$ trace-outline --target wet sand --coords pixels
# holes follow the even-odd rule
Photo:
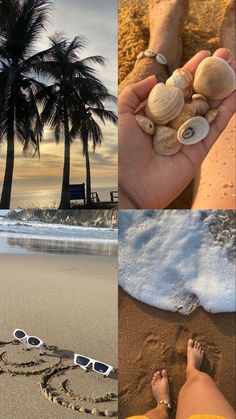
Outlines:
[[[78,367],[73,368],[73,353],[77,352],[105,362],[117,368],[117,293],[116,270],[117,261],[114,257],[75,255],[39,254],[37,255],[0,255],[0,278],[1,300],[0,342],[0,380],[1,392],[0,405],[1,417],[14,418],[48,418],[93,417],[107,410],[108,416],[117,411],[117,375],[113,372],[108,379],[91,371],[86,373]],[[26,351],[23,345],[12,345],[12,331],[16,328],[22,328],[28,333],[39,337],[47,344],[46,355],[40,357],[37,350]],[[73,410],[80,407],[80,412]]]
[[[235,408],[235,313],[227,313],[211,314],[199,308],[187,317],[178,313],[168,312],[151,307],[134,299],[120,288],[119,295],[119,418],[122,419],[132,414],[142,414],[156,405],[152,395],[150,384],[153,373],[158,369],[167,368],[170,376],[172,397],[175,408],[178,393],[185,380],[186,352],[186,343],[189,337],[197,338],[204,345],[205,355],[202,370],[209,373],[214,379],[222,392]],[[172,418],[176,416],[174,410]]]

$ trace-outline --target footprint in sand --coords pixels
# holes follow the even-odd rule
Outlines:
[[[164,348],[162,352],[162,359],[165,365],[169,372],[170,376],[176,376],[176,374],[179,376],[184,377],[186,362],[186,348],[187,340],[189,339],[190,333],[188,328],[184,326],[181,326],[176,329],[175,344],[174,346],[169,345]]]
[[[76,366],[72,365],[62,365],[42,375],[40,383],[40,388],[43,395],[50,401],[65,407],[76,411],[80,414],[87,414],[97,416],[117,417],[118,400],[117,393],[117,381],[112,376],[105,378],[102,376],[91,371],[87,372]]]

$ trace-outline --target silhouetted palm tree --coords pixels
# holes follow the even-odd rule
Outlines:
[[[87,204],[91,204],[91,177],[89,151],[89,140],[93,141],[92,142],[94,152],[97,145],[100,145],[103,138],[103,134],[101,128],[96,120],[97,118],[105,125],[107,121],[117,124],[117,116],[113,111],[105,109],[104,102],[111,102],[116,103],[117,99],[112,95],[109,92],[103,84],[84,80],[76,79],[75,84],[80,92],[80,96],[86,108],[87,118],[80,118],[79,112],[75,111],[72,116],[73,128],[72,135],[74,139],[79,134],[83,147],[83,155],[85,156],[86,168],[86,198]]]
[[[45,26],[50,7],[50,1],[46,0],[31,0],[5,1],[1,0],[0,5],[0,29],[1,27],[0,37],[0,141],[7,140],[7,150],[6,165],[1,199],[0,208],[9,208],[10,204],[14,164],[15,137],[20,141],[25,151],[31,141],[36,151],[38,148],[38,144],[42,136],[42,126],[39,115],[35,95],[45,86],[32,77],[32,70],[37,70],[38,63],[49,58],[53,48],[32,55],[33,49],[38,38]]]
[[[42,62],[38,69],[42,73],[54,79],[54,84],[47,87],[43,95],[47,94],[47,100],[43,99],[43,110],[41,116],[43,123],[49,123],[54,130],[56,142],[59,142],[62,128],[64,132],[64,161],[61,197],[59,208],[65,209],[70,207],[69,185],[70,179],[70,148],[73,138],[75,115],[79,121],[88,120],[88,114],[80,90],[82,85],[86,83],[87,87],[91,83],[98,86],[102,86],[101,82],[95,77],[95,70],[89,66],[90,63],[104,65],[105,61],[103,57],[99,56],[94,56],[79,60],[78,51],[85,46],[85,41],[83,37],[76,37],[70,42],[64,38],[60,34],[56,34],[51,40],[53,48],[53,56],[52,61]]]

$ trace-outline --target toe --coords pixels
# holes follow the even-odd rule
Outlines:
[[[156,376],[157,381],[159,379],[161,379],[161,372],[159,371],[157,371]]]
[[[198,347],[198,341],[195,341],[194,344],[194,348],[197,349]]]
[[[191,348],[193,347],[193,343],[194,343],[192,339],[189,339],[188,342],[188,347]]]
[[[166,370],[164,368],[161,372],[163,378],[168,378],[168,374]]]

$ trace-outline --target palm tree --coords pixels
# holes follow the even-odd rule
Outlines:
[[[9,208],[10,204],[14,164],[15,137],[19,140],[25,151],[31,142],[37,152],[40,139],[42,138],[42,125],[39,116],[35,95],[45,86],[32,77],[32,70],[37,70],[37,64],[43,60],[48,59],[52,51],[52,48],[32,55],[35,44],[45,26],[50,7],[50,0],[12,0],[8,1],[1,0],[0,5],[0,30],[1,28],[0,38],[0,141],[6,140],[7,144],[7,152],[5,172],[1,197],[0,208]]]
[[[43,61],[37,70],[55,80],[53,84],[47,87],[43,93],[42,101],[43,109],[41,116],[43,123],[49,123],[54,130],[56,142],[59,142],[62,130],[64,133],[64,161],[61,194],[61,198],[59,208],[64,209],[70,208],[69,184],[70,182],[70,149],[73,138],[73,127],[75,113],[80,121],[87,120],[88,116],[85,104],[80,93],[80,86],[84,83],[92,83],[100,86],[101,84],[95,76],[95,70],[88,65],[92,63],[104,65],[105,61],[103,57],[99,56],[94,56],[83,59],[79,59],[78,51],[85,46],[85,41],[83,37],[76,37],[70,42],[58,34],[51,38],[53,50],[53,56],[51,61]],[[45,101],[45,94],[48,96]],[[38,98],[41,99],[39,94]]]
[[[101,82],[100,83],[77,79],[75,82],[81,98],[86,107],[87,118],[81,118],[78,112],[76,110],[72,116],[73,126],[72,135],[74,139],[79,134],[83,147],[83,154],[85,158],[86,166],[86,201],[89,206],[91,203],[91,177],[89,151],[89,140],[91,140],[93,145],[93,151],[95,151],[96,146],[100,145],[103,139],[103,133],[96,119],[98,119],[105,125],[107,121],[117,124],[117,116],[113,111],[105,109],[104,102],[109,102],[116,103],[117,99],[112,95],[109,92]]]

